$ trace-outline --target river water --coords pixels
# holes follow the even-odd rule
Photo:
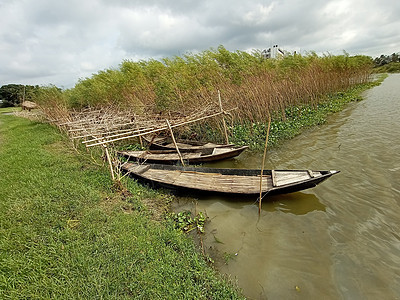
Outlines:
[[[196,211],[205,211],[209,219],[203,241],[205,251],[214,258],[216,267],[236,280],[246,296],[251,299],[400,299],[400,91],[400,73],[389,76],[381,85],[366,92],[363,101],[350,104],[345,110],[330,117],[327,123],[308,131],[277,148],[269,151],[265,167],[272,169],[336,169],[342,171],[315,188],[294,194],[270,197],[264,200],[259,218],[257,200],[248,198],[235,199],[216,197],[201,197],[196,204]],[[247,152],[237,158],[211,165],[215,167],[261,168],[262,154]]]

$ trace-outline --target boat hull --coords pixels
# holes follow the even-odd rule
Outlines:
[[[234,144],[226,144],[204,143],[200,142],[191,140],[177,140],[177,145],[180,151],[183,152],[198,150],[209,149],[219,148],[230,147],[234,146]],[[156,137],[154,138],[142,137],[146,142],[149,146],[150,149],[155,150],[176,150],[175,144],[169,138],[165,137]]]
[[[248,148],[249,147],[245,146],[241,147],[234,147],[214,148],[197,150],[180,153],[184,162],[184,163],[191,164],[211,162],[232,158],[237,156],[241,154],[244,150]],[[120,151],[118,154],[127,158],[127,159],[142,162],[150,163],[171,164],[175,164],[180,162],[180,158],[178,154],[175,150],[154,150],[152,151]]]
[[[160,187],[186,193],[209,193],[229,195],[259,195],[260,191],[260,180],[261,170],[251,169],[225,169],[184,167],[163,165],[149,164],[138,165],[138,164],[127,163],[122,166],[122,170],[128,173],[133,177],[154,187]],[[290,193],[312,188],[324,181],[333,175],[339,173],[339,171],[321,171],[299,170],[263,170],[262,194],[274,195]]]

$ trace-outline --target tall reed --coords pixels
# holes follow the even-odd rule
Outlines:
[[[87,107],[116,106],[129,108],[137,113],[149,112],[153,113],[176,112],[188,114],[211,104],[218,104],[218,90],[220,90],[225,109],[238,108],[232,112],[235,122],[265,122],[266,116],[284,119],[286,108],[298,105],[309,105],[316,106],[326,95],[347,89],[357,84],[367,82],[373,66],[372,58],[364,56],[350,56],[346,53],[337,56],[329,55],[319,56],[314,53],[306,55],[289,55],[283,58],[272,60],[263,58],[260,51],[255,51],[251,54],[241,51],[230,52],[221,46],[216,49],[207,50],[197,54],[190,54],[157,60],[140,61],[136,62],[127,60],[122,62],[118,68],[101,71],[89,78],[81,79],[73,88],[62,92],[57,102],[49,96],[46,102],[42,94],[41,104],[50,108],[59,107],[61,102],[68,109],[81,109]]]

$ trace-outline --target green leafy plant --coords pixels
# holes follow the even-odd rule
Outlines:
[[[168,217],[168,218],[174,222],[175,226],[176,229],[181,230],[184,232],[192,232],[190,231],[197,229],[198,233],[203,233],[205,232],[204,228],[206,219],[207,219],[205,215],[201,212],[199,212],[193,219],[192,217],[192,213],[189,211],[181,211],[183,212],[175,213],[170,213]]]
[[[223,256],[225,263],[226,264],[227,264],[239,254],[237,253],[230,253],[224,252]]]

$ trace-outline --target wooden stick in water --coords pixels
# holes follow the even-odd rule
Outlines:
[[[266,137],[264,150],[262,164],[261,168],[260,185],[259,205],[259,216],[261,212],[262,198],[262,181],[264,168],[266,156],[267,147],[269,135],[271,120],[270,116],[268,116],[268,124],[267,135]]]

